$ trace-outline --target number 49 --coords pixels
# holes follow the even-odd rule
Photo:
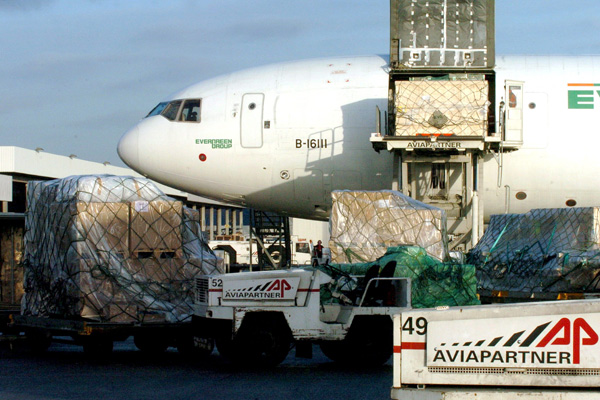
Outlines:
[[[413,334],[414,331],[418,335],[425,335],[427,331],[427,322],[426,318],[422,317],[416,318],[413,325],[413,317],[408,317],[405,321],[402,327],[402,331],[408,331],[409,334]]]

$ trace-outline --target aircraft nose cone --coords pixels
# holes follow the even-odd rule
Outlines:
[[[123,135],[120,140],[118,144],[117,151],[119,156],[124,163],[128,165],[131,169],[137,170],[139,166],[139,127],[134,127]]]

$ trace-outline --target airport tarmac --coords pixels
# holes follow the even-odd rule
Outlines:
[[[58,399],[63,400],[86,399],[226,399],[283,399],[287,400],[314,399],[389,399],[392,380],[392,370],[391,361],[378,368],[365,369],[344,367],[329,361],[315,345],[313,359],[296,359],[294,349],[280,366],[270,370],[241,369],[230,364],[215,351],[208,359],[201,361],[183,359],[173,348],[161,355],[150,357],[137,350],[131,340],[115,343],[115,349],[110,359],[105,361],[93,361],[88,359],[80,347],[63,344],[53,344],[46,354],[36,355],[21,347],[11,352],[4,343],[0,355],[0,400],[21,400]]]

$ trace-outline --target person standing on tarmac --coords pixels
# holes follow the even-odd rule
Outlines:
[[[321,240],[318,240],[317,244],[314,249],[315,255],[315,256],[320,259],[321,257],[322,259],[323,247]]]

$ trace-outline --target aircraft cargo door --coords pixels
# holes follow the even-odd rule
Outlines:
[[[243,95],[242,99],[240,131],[241,146],[245,148],[260,148],[263,144],[263,112],[264,94],[260,93],[249,93]]]

